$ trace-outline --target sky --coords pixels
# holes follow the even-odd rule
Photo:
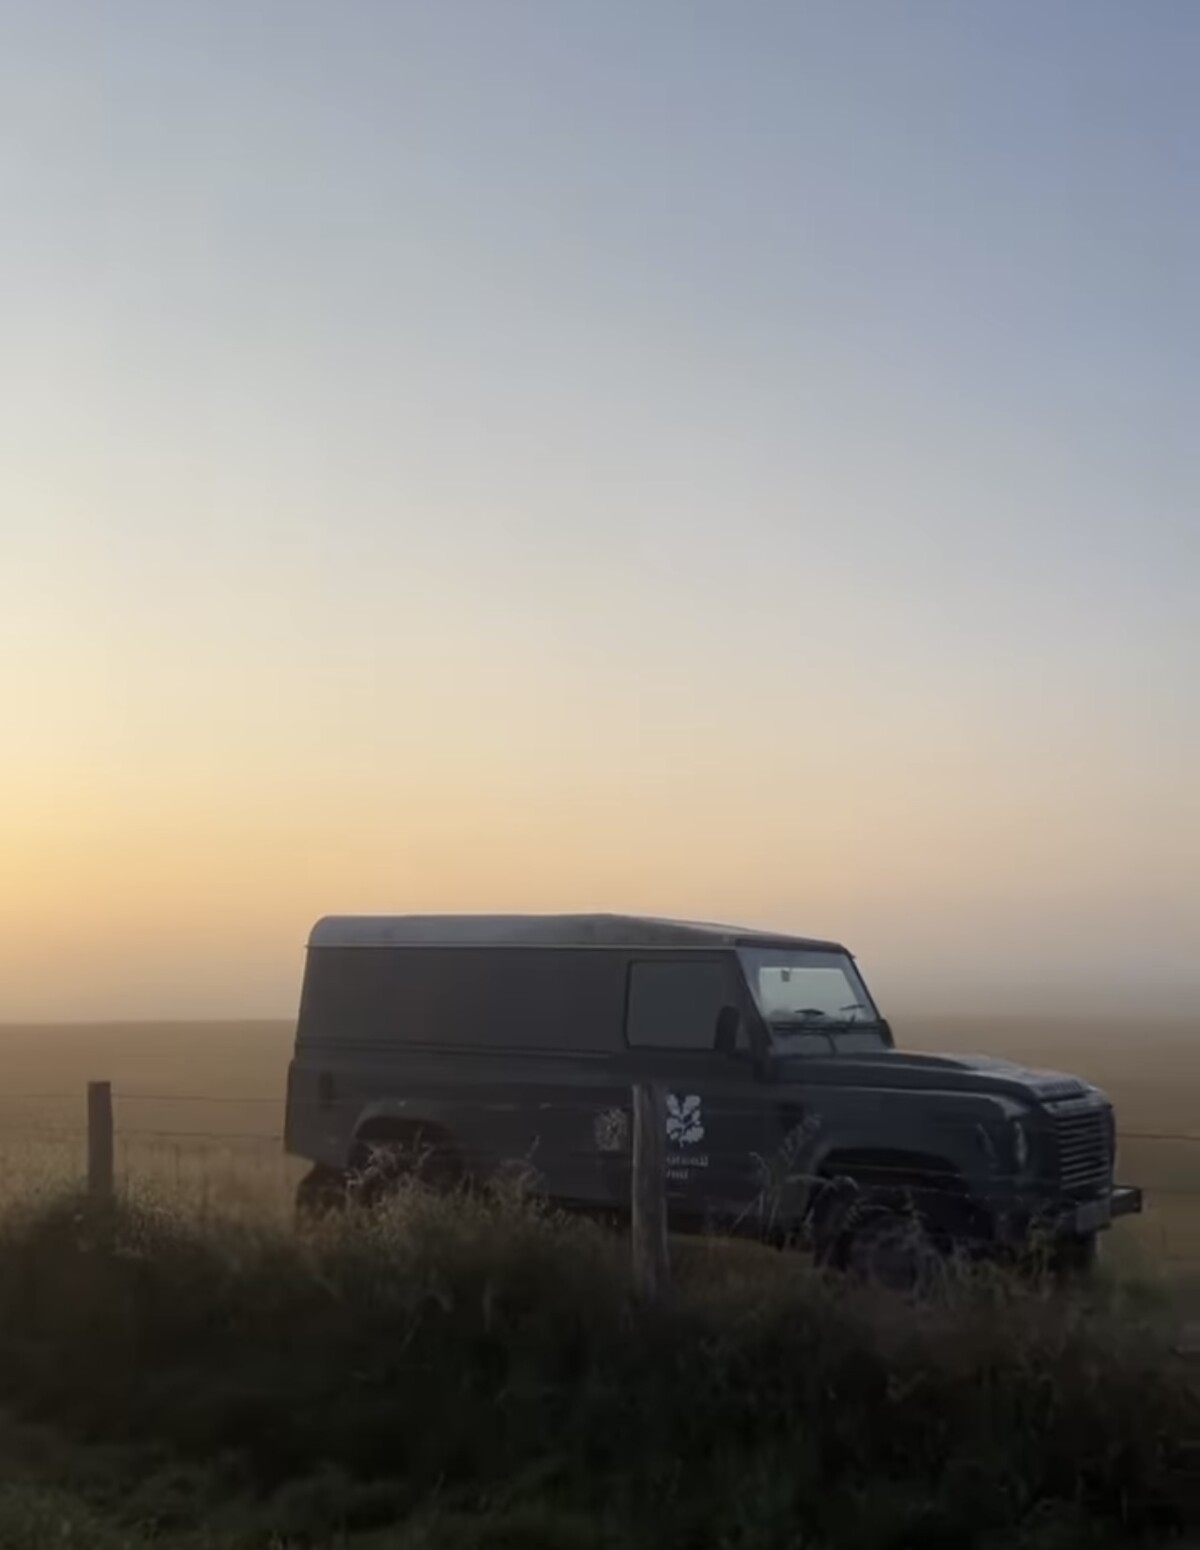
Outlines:
[[[1200,1009],[1200,9],[1189,0],[967,0],[606,0],[43,0],[0,2],[0,1020],[292,1014],[309,925],[324,913],[612,909],[745,921],[847,940],[885,1005]]]

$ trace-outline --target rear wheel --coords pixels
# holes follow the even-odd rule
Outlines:
[[[347,1204],[349,1179],[343,1170],[317,1164],[306,1174],[297,1187],[295,1203],[297,1219],[309,1220],[343,1210]]]
[[[409,1182],[420,1182],[435,1190],[446,1192],[461,1184],[463,1175],[455,1153],[445,1138],[421,1132],[385,1134],[360,1138],[350,1176],[349,1197],[357,1204],[370,1206],[380,1203]]]

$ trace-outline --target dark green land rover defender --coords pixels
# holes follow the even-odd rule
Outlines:
[[[1063,1266],[1086,1264],[1113,1217],[1141,1210],[1141,1191],[1114,1183],[1115,1124],[1106,1094],[1079,1078],[983,1057],[901,1053],[850,952],[836,943],[726,927],[601,915],[538,917],[330,917],[311,931],[288,1093],[285,1145],[313,1165],[300,1187],[301,1207],[334,1203],[418,1163],[436,1183],[485,1178],[518,1161],[533,1167],[549,1197],[569,1208],[620,1214],[631,1199],[631,1087],[648,1082],[665,1089],[666,1163],[671,1221],[678,1228],[714,1226],[809,1242],[823,1262],[866,1265],[900,1241],[1002,1256],[1021,1254],[1035,1236]]]

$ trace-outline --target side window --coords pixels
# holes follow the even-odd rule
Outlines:
[[[636,962],[629,969],[626,1033],[629,1046],[700,1050],[713,1048],[717,1018],[721,1007],[730,999],[728,978],[724,964],[713,960]]]

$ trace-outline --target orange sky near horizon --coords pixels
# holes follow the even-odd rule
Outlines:
[[[1200,206],[1183,146],[1195,140],[1200,9],[1029,7],[754,6],[753,10],[634,0],[560,8],[433,0],[360,8],[266,0],[250,8],[45,0],[5,18],[0,73],[5,331],[0,372],[0,1019],[290,1015],[308,926],[325,912],[614,910],[731,919],[847,940],[886,1003],[1200,1009],[1200,463],[1196,454]]]

